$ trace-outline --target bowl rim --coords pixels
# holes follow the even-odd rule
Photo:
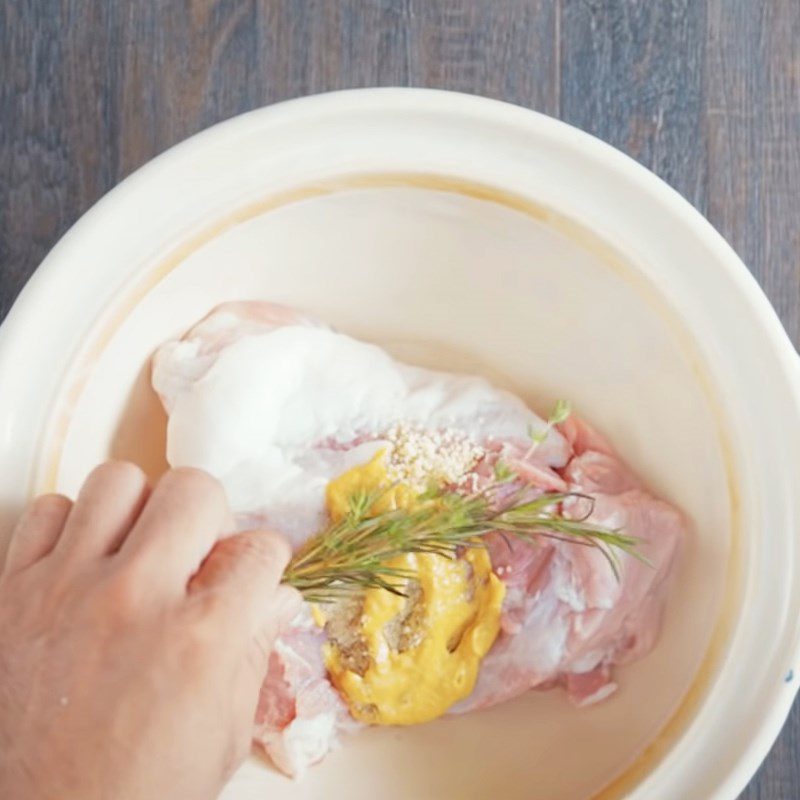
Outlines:
[[[706,219],[675,190],[635,160],[610,145],[566,123],[543,114],[499,100],[437,89],[389,87],[342,90],[292,99],[241,114],[206,129],[171,147],[128,176],[90,208],[60,239],[28,281],[0,328],[0,373],[5,385],[17,385],[25,379],[24,359],[15,358],[16,343],[37,337],[37,328],[45,321],[48,305],[56,300],[49,280],[74,248],[111,214],[116,214],[112,200],[145,186],[153,174],[173,160],[197,153],[254,123],[300,122],[327,114],[341,115],[356,111],[428,112],[466,116],[482,122],[490,121],[513,129],[559,140],[560,145],[574,148],[609,172],[615,172],[666,209],[707,248],[733,288],[750,309],[766,344],[777,360],[800,417],[800,363],[795,350],[763,290],[736,253]],[[716,796],[734,797],[743,789],[769,751],[787,717],[799,687],[796,683],[788,693],[785,686],[776,685],[765,703],[768,710],[743,744],[737,745],[738,760],[715,785]],[[795,661],[800,660],[800,626],[786,624],[786,637]]]

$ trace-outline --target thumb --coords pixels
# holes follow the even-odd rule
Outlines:
[[[254,530],[233,535],[218,542],[214,547],[191,582],[190,589],[191,594],[205,593],[213,595],[223,613],[223,623],[239,630],[247,641],[256,645],[264,659],[264,667],[273,641],[280,631],[296,614],[300,605],[300,595],[293,588],[279,585],[282,575],[291,555],[291,550],[286,540],[277,534],[260,530]]]

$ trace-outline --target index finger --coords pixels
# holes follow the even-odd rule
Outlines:
[[[273,640],[283,626],[295,616],[300,606],[300,594],[290,587],[280,584],[283,572],[290,558],[291,551],[287,541],[277,534],[261,530],[250,530],[227,538],[216,545],[192,581],[190,589],[193,594],[211,596],[214,606],[221,611],[220,619],[225,620],[229,630],[238,630],[247,642],[255,646],[262,678]]]
[[[231,526],[231,514],[224,491],[218,481],[203,471],[187,468],[179,468],[166,473],[159,481],[119,552],[119,558],[129,562],[130,566],[147,573],[147,584],[176,595],[184,595],[189,581],[227,527]]]

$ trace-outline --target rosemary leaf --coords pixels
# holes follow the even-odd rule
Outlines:
[[[284,574],[284,582],[297,588],[307,600],[319,603],[331,602],[370,588],[379,588],[402,596],[404,583],[414,575],[408,570],[390,566],[395,559],[407,553],[427,553],[454,559],[466,547],[482,546],[481,538],[495,530],[505,537],[516,537],[528,540],[549,539],[598,549],[619,581],[620,575],[619,553],[625,553],[649,564],[637,550],[638,540],[617,530],[596,525],[588,521],[594,504],[593,497],[577,493],[548,493],[532,496],[529,487],[523,486],[500,505],[493,501],[498,488],[509,482],[509,476],[502,470],[494,483],[480,492],[465,495],[451,489],[432,488],[421,494],[414,508],[372,513],[384,492],[373,493],[359,492],[351,498],[349,514],[334,522],[306,543],[293,557]],[[586,503],[586,513],[577,517],[564,515],[565,505],[573,508],[580,503]]]

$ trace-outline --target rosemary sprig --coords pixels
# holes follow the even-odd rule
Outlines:
[[[463,547],[481,546],[481,538],[492,531],[529,540],[547,538],[599,549],[619,580],[619,552],[647,561],[637,550],[638,540],[615,529],[607,528],[588,522],[595,501],[590,496],[573,493],[547,493],[533,497],[529,487],[522,487],[501,501],[515,475],[503,469],[497,481],[482,491],[465,495],[451,489],[432,489],[421,495],[413,509],[373,513],[382,492],[371,494],[361,492],[351,497],[349,513],[323,530],[295,554],[284,574],[284,582],[297,588],[309,602],[330,602],[370,588],[380,588],[401,596],[405,580],[415,577],[412,572],[388,565],[397,557],[407,553],[430,553],[453,559]],[[585,502],[587,511],[579,519],[564,515],[564,503]]]
[[[531,445],[525,456],[526,459],[530,458],[540,445],[545,441],[551,430],[566,421],[571,415],[571,405],[568,400],[558,399],[544,427],[537,433],[532,426],[528,426],[528,435],[531,441]]]

